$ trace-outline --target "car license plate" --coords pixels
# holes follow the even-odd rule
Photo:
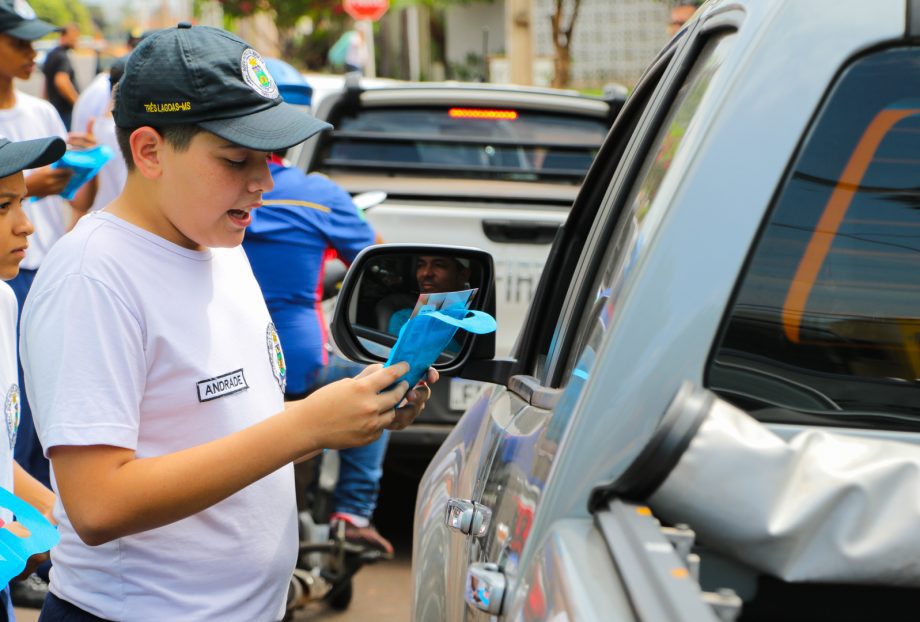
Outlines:
[[[478,397],[484,383],[455,378],[451,378],[449,388],[449,406],[451,410],[460,410],[464,411],[468,409]]]

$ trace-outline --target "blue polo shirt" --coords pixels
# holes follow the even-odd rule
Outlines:
[[[375,242],[375,234],[354,205],[349,194],[326,177],[316,174],[307,175],[298,169],[271,163],[270,168],[275,185],[272,191],[263,195],[263,206],[252,212],[253,220],[247,230],[243,244],[281,340],[287,367],[287,393],[294,395],[304,394],[312,385],[317,372],[326,364],[326,326],[321,309],[324,260],[337,254],[346,264],[350,264],[361,249]]]

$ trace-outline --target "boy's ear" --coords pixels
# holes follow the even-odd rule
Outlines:
[[[162,175],[162,156],[166,143],[162,136],[153,127],[145,126],[133,131],[129,139],[133,160],[136,168],[145,178],[154,179]]]

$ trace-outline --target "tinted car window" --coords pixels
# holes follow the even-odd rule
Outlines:
[[[458,107],[371,108],[362,110],[355,116],[345,116],[336,122],[337,129],[321,153],[321,170],[362,168],[456,177],[469,176],[514,180],[556,180],[580,183],[608,131],[608,123],[604,119],[506,108],[493,109]]]
[[[819,420],[830,424],[895,426],[920,424],[920,100],[920,51],[894,48],[857,60],[844,72],[830,94],[791,169],[747,268],[727,319],[727,325],[707,372],[711,388],[764,420],[800,422]]]
[[[671,164],[680,149],[684,136],[692,127],[701,103],[719,69],[728,55],[734,36],[730,34],[708,40],[695,65],[681,87],[643,166],[611,238],[602,245],[608,249],[591,290],[592,298],[579,325],[578,334],[562,377],[584,377],[593,364],[594,355],[615,313],[619,295],[635,262],[643,250],[643,242],[660,220],[660,214],[654,214],[654,201]]]

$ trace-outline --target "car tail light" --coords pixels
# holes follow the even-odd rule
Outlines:
[[[488,109],[456,108],[451,108],[448,113],[451,118],[481,119],[486,120],[516,120],[518,117],[518,112],[514,110]]]

